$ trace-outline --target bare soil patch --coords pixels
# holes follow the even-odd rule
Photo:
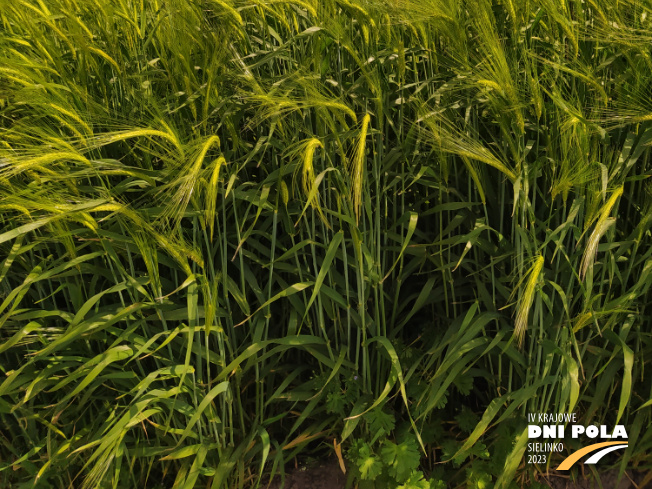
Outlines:
[[[613,469],[600,474],[598,479],[595,478],[594,474],[587,470],[583,476],[573,479],[565,472],[552,471],[544,479],[552,489],[638,489],[644,478],[642,474],[630,471],[626,471],[618,482],[618,470]]]
[[[276,476],[269,487],[269,489],[344,489],[347,477],[343,473],[335,459],[328,459],[317,463],[300,466],[289,471],[285,477],[285,484],[281,485],[281,476]]]
[[[280,476],[276,476],[270,485],[262,486],[269,489],[345,489],[347,477],[341,470],[336,459],[328,459],[317,462],[299,466],[288,471],[285,476],[284,486]],[[627,471],[618,482],[618,469],[600,473],[600,480],[595,479],[594,474],[587,470],[584,474],[574,479],[565,472],[551,471],[539,481],[549,484],[550,489],[641,489],[648,486],[645,476],[642,472]]]

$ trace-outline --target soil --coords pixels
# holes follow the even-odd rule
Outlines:
[[[284,486],[281,485],[281,480],[280,476],[275,477],[268,489],[344,489],[346,482],[346,475],[344,475],[336,460],[327,460],[319,463],[306,466],[300,466],[286,473],[285,482]]]
[[[346,477],[342,472],[336,460],[332,459],[294,468],[286,473],[285,485],[281,486],[281,476],[276,476],[269,486],[265,485],[268,489],[345,489]],[[618,470],[613,470],[601,474],[599,482],[595,480],[592,473],[588,471],[580,480],[571,480],[565,472],[552,471],[542,478],[541,482],[547,483],[551,489],[644,489],[641,485],[645,478],[642,473],[633,473],[628,471],[618,483]]]
[[[595,480],[593,475],[588,469],[584,476],[579,480],[570,480],[569,476],[564,472],[551,471],[541,482],[547,482],[551,489],[642,489],[641,483],[644,478],[641,473],[634,473],[628,470],[623,476],[618,484],[618,470],[608,471],[600,474],[600,481]]]

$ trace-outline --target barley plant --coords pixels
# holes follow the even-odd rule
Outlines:
[[[527,412],[575,412],[582,424],[625,424],[630,446],[611,462],[621,470],[650,470],[652,449],[652,246],[652,161],[652,1],[639,0],[0,0],[0,488],[245,488],[261,486],[307,456],[325,457],[334,452],[347,463],[349,480],[361,488],[535,488],[573,446],[540,465],[525,465]]]

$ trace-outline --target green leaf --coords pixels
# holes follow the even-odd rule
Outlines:
[[[374,480],[382,473],[382,464],[379,458],[372,452],[370,447],[366,443],[360,447],[356,463],[361,474],[362,480]]]
[[[381,457],[383,461],[388,467],[389,474],[399,482],[404,482],[419,465],[420,461],[420,456],[415,439],[409,436],[398,445],[388,440],[384,441],[381,451]]]
[[[404,484],[398,486],[397,489],[431,489],[431,484],[425,480],[422,472],[418,471],[413,471],[405,482]]]

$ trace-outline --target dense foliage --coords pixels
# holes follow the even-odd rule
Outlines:
[[[349,474],[364,487],[533,487],[548,467],[524,464],[527,412],[576,412],[583,423],[625,424],[630,438],[619,467],[649,468],[651,452],[652,210],[650,150],[652,139],[652,3],[648,0],[320,0],[0,0],[0,487],[248,488],[283,470],[285,462],[330,450],[349,460]]]

